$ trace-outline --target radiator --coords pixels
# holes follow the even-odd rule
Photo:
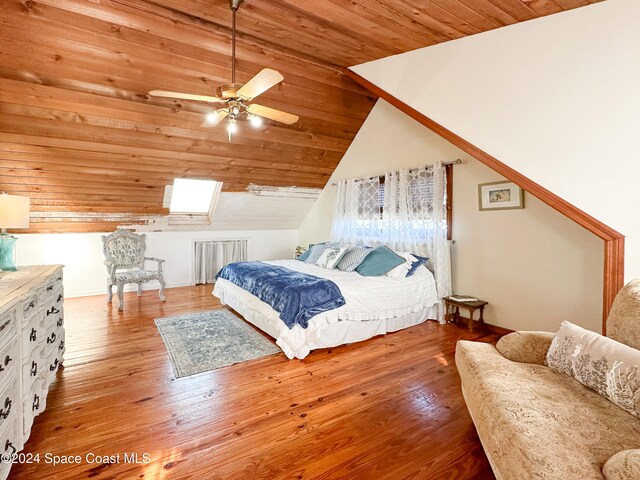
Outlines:
[[[217,240],[195,241],[195,269],[195,284],[210,284],[215,282],[215,276],[221,268],[230,263],[248,260],[247,259],[248,240]]]

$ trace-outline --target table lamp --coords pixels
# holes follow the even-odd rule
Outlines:
[[[16,271],[17,269],[15,262],[15,246],[17,238],[7,233],[7,229],[12,228],[29,228],[29,223],[30,201],[29,197],[10,195],[3,193],[0,196],[0,271]]]

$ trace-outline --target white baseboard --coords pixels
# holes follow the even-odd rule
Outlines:
[[[99,290],[79,291],[81,292],[73,291],[69,292],[65,290],[65,298],[77,298],[82,297],[102,295],[106,296],[106,288]],[[156,282],[151,282],[148,284],[143,286],[143,291],[154,290],[159,290],[159,284]],[[179,282],[178,283],[168,284],[166,285],[166,289],[193,285],[188,282]],[[124,292],[133,292],[137,291],[137,286],[134,284],[129,284],[125,286]],[[116,290],[114,286],[114,297],[116,297]]]

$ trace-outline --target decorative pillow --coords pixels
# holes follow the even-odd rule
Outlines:
[[[552,342],[547,354],[547,365],[560,372],[571,376],[584,385],[594,390],[601,395],[640,419],[640,351],[611,339],[587,330],[565,321],[561,325]]]
[[[310,256],[311,250],[311,244],[309,248],[303,253],[300,256],[296,257],[297,260],[304,261]]]
[[[335,247],[327,247],[323,252],[318,260],[315,265],[325,268],[330,269],[334,269],[338,264],[346,252],[350,248],[345,246],[339,246]]]
[[[602,471],[606,480],[628,480],[640,478],[640,449],[632,449],[628,450],[624,450],[615,454],[609,458],[603,467]]]
[[[343,271],[347,272],[351,272],[355,270],[362,262],[371,250],[371,247],[368,247],[360,245],[357,245],[352,247],[345,253],[340,261],[337,266],[337,269]]]
[[[400,265],[406,261],[406,259],[398,255],[388,248],[384,246],[381,246],[370,251],[369,253],[355,271],[364,276],[380,276],[385,274],[394,268]]]
[[[390,277],[400,279],[406,277],[410,269],[411,265],[415,259],[410,252],[400,252],[394,251],[398,256],[403,257],[405,261],[385,274]]]
[[[428,257],[424,257],[416,255],[417,254],[411,254],[414,258],[414,260],[410,267],[410,268],[406,276],[409,277],[413,275],[417,270],[420,266],[425,265],[429,259]]]
[[[327,247],[330,246],[329,242],[325,242],[321,243],[315,244],[310,244],[309,249],[309,254],[304,261],[306,263],[315,264],[322,254]]]

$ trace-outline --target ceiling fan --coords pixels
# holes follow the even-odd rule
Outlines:
[[[236,121],[241,115],[246,115],[253,126],[258,127],[262,125],[262,119],[266,118],[289,125],[298,121],[299,116],[250,102],[256,97],[281,82],[285,78],[276,70],[267,67],[262,70],[245,84],[236,83],[236,60],[235,56],[236,44],[236,13],[244,0],[229,0],[232,16],[232,74],[231,83],[222,85],[217,88],[217,96],[207,96],[169,91],[161,90],[152,90],[148,92],[151,96],[172,98],[205,102],[210,103],[224,103],[224,107],[216,109],[207,115],[203,126],[214,126],[221,122],[224,118],[228,117],[227,129],[230,141],[232,134],[237,132],[238,127]]]

